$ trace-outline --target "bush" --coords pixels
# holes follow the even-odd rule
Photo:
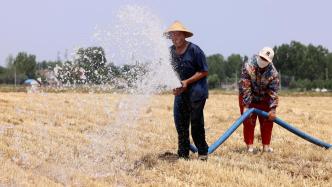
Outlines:
[[[305,91],[317,88],[321,88],[332,89],[332,80],[317,80],[311,81],[307,79],[303,79],[305,80],[301,80],[291,81],[289,87],[289,88],[293,89],[298,88],[300,88],[300,90]]]

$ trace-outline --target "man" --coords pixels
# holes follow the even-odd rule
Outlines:
[[[276,109],[278,105],[278,100],[279,78],[278,73],[272,62],[274,56],[274,52],[272,48],[268,47],[264,47],[250,62],[246,62],[243,66],[241,75],[241,79],[239,85],[239,100],[240,110],[241,114],[249,108],[256,108],[268,112],[268,119],[259,116],[260,128],[263,147],[263,152],[273,152],[273,150],[270,146],[273,125],[273,121],[276,117]],[[247,151],[251,153],[254,152],[253,146],[255,123],[256,123],[257,115],[253,113],[248,119],[244,121],[244,126],[243,130],[244,134],[244,140],[247,146]]]
[[[204,52],[196,45],[190,42],[186,41],[186,38],[193,36],[193,33],[187,30],[180,22],[176,21],[166,30],[165,34],[170,40],[171,38],[173,44],[170,48],[172,64],[175,71],[181,81],[182,87],[173,89],[173,94],[175,95],[174,106],[174,119],[178,135],[178,156],[185,159],[189,159],[189,148],[190,144],[189,135],[189,126],[191,123],[191,130],[194,143],[198,149],[199,159],[202,160],[207,160],[208,150],[208,146],[205,139],[205,135],[203,111],[208,94],[208,87],[207,82],[208,68]]]

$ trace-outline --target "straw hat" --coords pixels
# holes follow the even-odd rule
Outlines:
[[[175,21],[164,33],[164,35],[168,36],[169,34],[169,32],[176,31],[181,31],[185,33],[185,37],[187,38],[193,36],[193,33],[186,28],[181,22],[177,21]]]

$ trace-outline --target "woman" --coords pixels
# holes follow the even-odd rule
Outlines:
[[[274,56],[274,52],[272,48],[268,47],[264,47],[259,53],[260,54],[254,56],[251,61],[244,63],[241,74],[241,78],[239,84],[239,99],[240,111],[242,115],[249,108],[256,108],[268,112],[268,119],[258,116],[260,124],[260,128],[263,147],[263,152],[273,152],[273,150],[270,146],[271,136],[272,134],[273,122],[276,117],[276,109],[278,105],[278,100],[279,78],[278,73],[272,62]],[[244,126],[243,130],[244,134],[244,140],[247,146],[247,151],[251,153],[254,151],[253,145],[255,125],[256,124],[257,114],[252,114],[248,119],[244,121]]]

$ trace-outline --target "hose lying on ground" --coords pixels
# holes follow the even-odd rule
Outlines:
[[[268,118],[268,113],[255,108],[251,108],[242,114],[239,119],[237,119],[235,123],[214,143],[209,147],[208,152],[210,154],[214,152],[218,147],[228,139],[231,135],[243,122],[246,119],[253,113],[255,113],[266,118]],[[279,118],[275,118],[274,122],[293,133],[302,138],[312,143],[325,148],[328,149],[332,147],[332,145],[322,141],[308,134],[307,134],[300,130],[290,125],[284,121]],[[197,152],[197,148],[193,145],[190,145],[190,149],[193,153]]]

